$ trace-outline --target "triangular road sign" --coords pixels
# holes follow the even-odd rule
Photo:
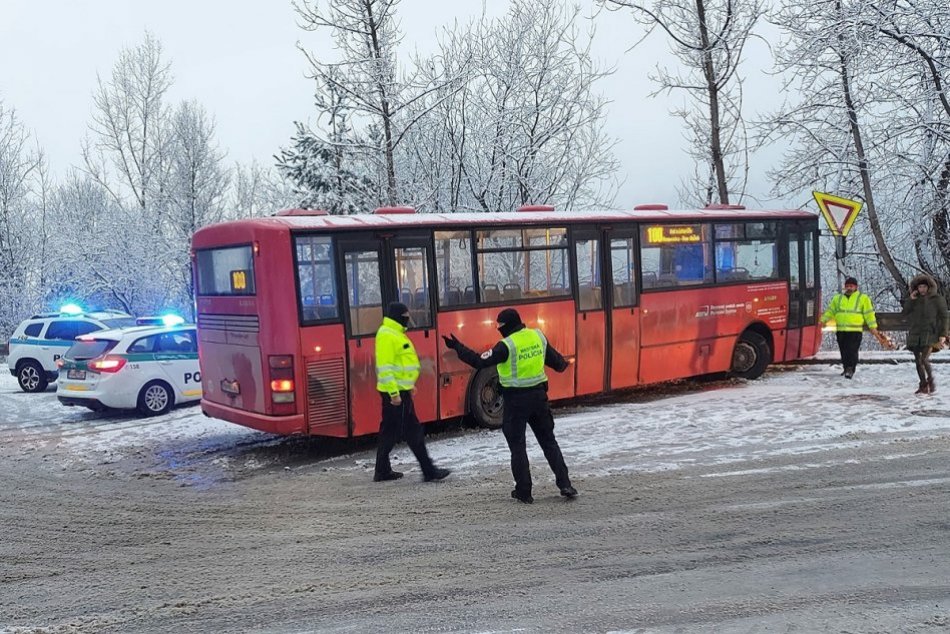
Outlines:
[[[823,216],[828,224],[833,235],[846,237],[863,206],[862,202],[844,198],[821,192],[814,191],[813,195]]]

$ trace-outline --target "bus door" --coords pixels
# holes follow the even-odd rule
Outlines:
[[[381,404],[376,388],[375,357],[375,334],[382,321],[384,300],[383,287],[383,241],[373,238],[339,239],[339,246],[343,284],[342,293],[348,353],[348,375],[350,406],[350,435],[360,435],[378,432],[380,420]]]
[[[384,293],[385,303],[398,300],[409,308],[411,322],[407,335],[412,342],[420,361],[421,369],[416,385],[417,391],[413,399],[419,421],[432,421],[438,418],[437,358],[439,353],[439,342],[434,325],[433,276],[433,252],[429,235],[398,234],[386,240],[386,265],[387,271]]]
[[[789,291],[788,320],[784,359],[793,359],[814,353],[814,346],[810,343],[815,337],[815,330],[818,314],[818,284],[816,272],[816,230],[812,227],[807,227],[802,224],[789,225],[787,240],[787,264]]]
[[[575,395],[581,395],[602,392],[605,388],[606,362],[606,318],[604,308],[604,287],[602,274],[603,254],[601,232],[590,228],[572,231],[577,276],[576,317],[576,340]]]
[[[609,249],[606,260],[609,266],[606,299],[609,307],[608,318],[608,330],[610,334],[608,345],[609,389],[616,389],[638,384],[640,343],[640,326],[637,257],[638,245],[636,228],[630,227],[609,232],[607,242]]]
[[[787,254],[788,280],[788,321],[785,340],[785,359],[795,359],[813,352],[807,338],[807,334],[814,335],[814,327],[817,319],[816,304],[818,292],[815,271],[815,230],[799,224],[789,224],[788,229]]]

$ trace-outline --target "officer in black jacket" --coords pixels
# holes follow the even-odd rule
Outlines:
[[[527,329],[516,309],[507,308],[501,311],[497,318],[499,330],[503,338],[490,350],[480,355],[467,347],[453,335],[443,338],[447,347],[456,351],[460,360],[477,369],[498,366],[499,378],[504,399],[503,431],[511,453],[511,467],[516,485],[510,496],[526,504],[532,503],[532,482],[526,447],[526,426],[530,425],[555,476],[561,495],[571,499],[577,495],[577,490],[572,486],[563,457],[554,433],[554,422],[547,396],[548,385],[544,365],[562,373],[569,364],[558,351],[548,344],[540,330]]]

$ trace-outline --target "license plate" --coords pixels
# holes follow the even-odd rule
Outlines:
[[[67,378],[77,380],[85,380],[86,376],[86,371],[84,370],[69,369],[67,372]]]

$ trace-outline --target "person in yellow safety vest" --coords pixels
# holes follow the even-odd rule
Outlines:
[[[532,503],[532,481],[526,447],[526,426],[530,426],[555,476],[556,482],[562,496],[573,499],[578,493],[572,485],[564,459],[554,433],[554,422],[547,396],[548,381],[544,367],[548,366],[560,373],[570,366],[560,353],[549,344],[541,331],[527,328],[515,309],[508,308],[501,311],[497,318],[499,331],[503,338],[491,349],[480,355],[467,347],[453,335],[443,337],[447,347],[456,351],[460,360],[477,369],[496,366],[504,400],[503,423],[502,428],[511,453],[511,469],[516,485],[510,496],[526,504]]]
[[[394,302],[389,305],[383,321],[376,334],[375,353],[377,388],[382,400],[382,418],[380,426],[374,476],[376,482],[400,479],[404,474],[391,468],[390,453],[397,442],[404,439],[420,464],[424,482],[443,480],[452,472],[448,469],[435,467],[428,453],[424,439],[424,431],[414,409],[413,396],[420,369],[420,363],[412,342],[406,334],[410,319],[409,309],[402,303]]]
[[[859,359],[859,350],[863,336],[863,329],[866,324],[873,335],[880,340],[882,336],[878,331],[875,312],[870,297],[858,291],[858,283],[855,277],[848,277],[845,281],[843,292],[835,295],[819,320],[822,326],[833,319],[835,323],[837,341],[843,367],[842,375],[849,379],[853,378]]]

